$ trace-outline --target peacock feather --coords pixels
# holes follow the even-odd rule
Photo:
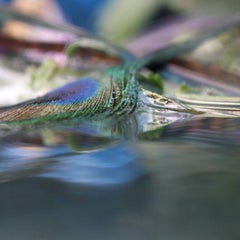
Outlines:
[[[2,108],[0,115],[0,120],[3,122],[19,122],[30,121],[31,123],[46,120],[54,120],[66,118],[72,118],[76,117],[85,118],[89,117],[94,118],[95,116],[102,117],[126,114],[133,112],[137,105],[138,92],[137,81],[134,79],[129,79],[129,72],[125,69],[112,68],[103,72],[94,73],[71,82],[65,85],[55,89],[40,97],[20,103],[10,107]]]
[[[34,123],[49,120],[57,120],[67,118],[103,118],[111,116],[118,116],[132,113],[136,108],[149,107],[160,109],[167,109],[182,112],[187,112],[192,114],[205,112],[203,110],[199,111],[182,104],[178,101],[173,100],[145,90],[140,87],[138,81],[140,71],[148,64],[152,61],[156,61],[163,63],[181,54],[191,50],[208,39],[230,28],[239,23],[239,19],[235,19],[224,26],[212,30],[194,38],[163,48],[142,58],[129,61],[129,58],[125,58],[124,63],[118,66],[97,71],[89,74],[55,89],[42,96],[10,106],[0,108],[0,121],[7,123]]]

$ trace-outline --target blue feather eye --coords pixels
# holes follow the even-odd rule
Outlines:
[[[89,78],[82,78],[77,80],[58,88],[48,93],[44,96],[43,95],[44,98],[49,100],[49,104],[67,104],[80,103],[85,101],[94,96],[97,92],[99,88],[99,85],[97,81],[93,79]]]

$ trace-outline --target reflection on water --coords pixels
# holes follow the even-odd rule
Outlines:
[[[38,175],[41,177],[45,177],[50,178],[59,179],[63,181],[73,183],[88,184],[96,186],[106,186],[116,184],[122,184],[134,180],[139,177],[142,173],[139,164],[140,157],[132,150],[124,144],[125,145],[120,144],[112,146],[96,151],[79,155],[73,155],[62,157],[58,157],[57,162],[50,167],[46,169],[45,173]]]
[[[0,189],[0,209],[1,213],[0,222],[0,231],[3,239],[76,239],[82,238],[87,239],[176,239],[238,239],[239,235],[238,227],[240,210],[238,205],[240,198],[239,191],[239,151],[236,147],[221,148],[214,146],[209,147],[190,144],[181,144],[177,146],[170,142],[157,143],[144,143],[139,144],[138,148],[144,159],[145,167],[150,171],[150,175],[130,184],[109,189],[90,188],[74,184],[64,184],[57,181],[53,181],[40,178],[29,179],[1,184]]]
[[[240,199],[239,190],[240,175],[239,148],[239,119],[200,118],[177,121],[162,128],[155,128],[145,133],[130,121],[136,137],[135,141],[121,139],[124,133],[115,127],[115,132],[98,134],[88,125],[79,127],[72,138],[70,133],[74,126],[58,126],[46,135],[46,128],[36,127],[34,132],[26,127],[8,132],[2,140],[5,144],[1,145],[1,172],[3,183],[0,184],[0,233],[2,239],[80,239],[161,239],[238,239],[239,235],[238,227],[240,212],[239,204]],[[81,139],[85,139],[88,132],[88,146],[81,146]],[[91,147],[91,142],[95,147]]]
[[[131,133],[132,126],[129,125],[128,121],[124,121],[124,129],[121,123],[111,123],[110,121],[94,123],[81,123],[78,121],[69,123],[69,121],[59,123],[30,126],[1,126],[4,133],[1,137],[2,144],[0,150],[0,181],[3,182],[34,175],[39,177],[54,178],[66,182],[90,184],[96,186],[118,184],[127,182],[135,179],[142,175],[142,171],[139,165],[140,161],[140,157],[137,153],[131,146],[131,141],[126,139]]]

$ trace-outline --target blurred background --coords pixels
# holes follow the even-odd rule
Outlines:
[[[0,0],[1,4],[9,5],[13,8],[25,13],[44,18],[53,21],[66,21],[82,28],[88,31],[96,33],[115,42],[121,42],[131,38],[145,29],[152,25],[158,24],[162,24],[167,20],[180,15],[195,16],[207,16],[238,12],[240,8],[240,1],[236,0],[228,0],[230,1],[220,0],[209,1],[205,0],[188,0],[184,1],[176,0],[150,0],[146,1],[142,0],[71,0],[67,1],[63,0],[44,0],[40,1],[34,0],[27,0],[23,1],[19,0]]]

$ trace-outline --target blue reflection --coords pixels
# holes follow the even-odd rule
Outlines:
[[[18,145],[4,144],[0,149],[0,182],[4,181],[9,181],[17,178],[21,178],[25,176],[30,176],[41,171],[48,165],[55,163],[55,157],[61,155],[65,155],[70,153],[69,149],[63,146],[51,147],[34,146],[22,145]]]
[[[114,145],[107,148],[92,152],[79,155],[75,155],[63,157],[58,158],[58,161],[53,165],[49,167],[45,173],[38,175],[40,177],[44,177],[51,178],[59,180],[66,182],[77,183],[85,184],[95,186],[107,186],[117,184],[121,184],[136,180],[138,178],[143,175],[143,170],[140,165],[140,158],[137,153],[125,145]]]

